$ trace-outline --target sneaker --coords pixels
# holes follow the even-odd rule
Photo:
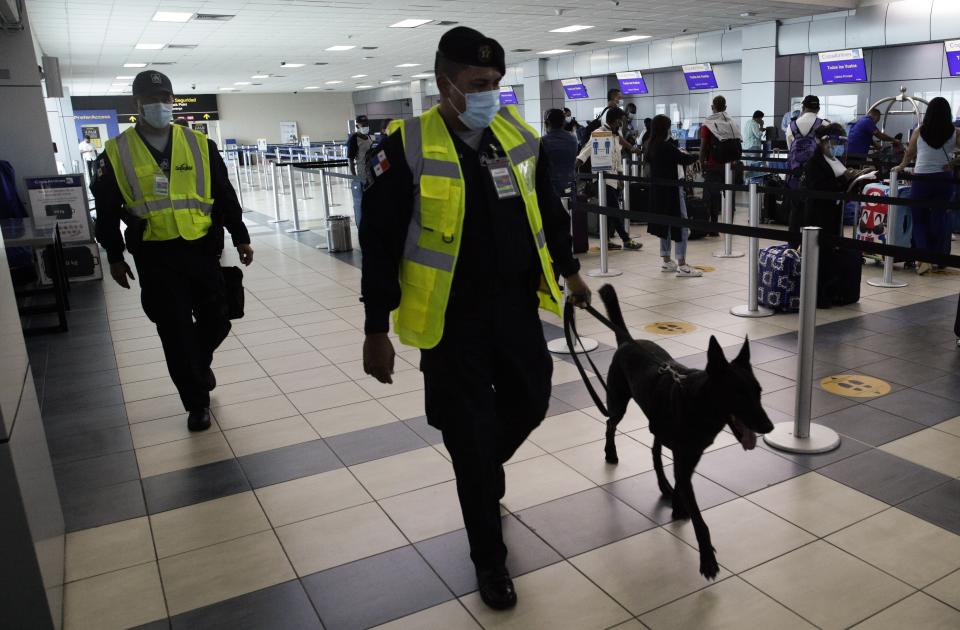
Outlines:
[[[677,263],[672,260],[668,262],[663,262],[661,265],[661,272],[666,273],[672,273],[677,271],[678,267]]]
[[[612,242],[608,242],[608,250],[621,250],[622,246],[616,243],[611,241]]]
[[[623,248],[629,250],[639,250],[643,248],[643,244],[631,239],[623,242]]]
[[[679,278],[689,278],[702,277],[704,273],[700,270],[694,269],[687,265],[684,265],[677,268],[676,275]]]
[[[919,262],[917,268],[917,274],[921,276],[925,275],[931,271],[932,267],[931,263],[923,262]]]

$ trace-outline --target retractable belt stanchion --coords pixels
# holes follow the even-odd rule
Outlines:
[[[321,204],[324,216],[324,229],[326,240],[326,245],[316,245],[316,249],[329,249],[331,241],[330,210],[330,200],[328,192],[329,177],[325,169],[320,169]]]
[[[570,349],[566,342],[566,337],[559,337],[548,342],[547,347],[549,352],[557,354],[570,354]],[[592,338],[580,336],[579,339],[579,346],[573,350],[578,354],[591,352],[599,347],[599,342]],[[570,233],[572,238],[573,232],[573,213],[569,206],[569,197],[561,197],[561,201],[564,208],[570,216]],[[565,281],[563,289],[564,289],[563,301],[564,305],[569,297],[569,290]]]
[[[732,307],[730,311],[735,316],[752,318],[765,317],[775,315],[774,310],[759,306],[758,289],[759,261],[759,239],[755,237],[749,237],[747,250],[748,266],[748,304]],[[760,199],[756,183],[750,183],[749,188],[749,227],[754,228],[759,227],[760,217]]]
[[[235,176],[237,181],[237,185],[236,189],[241,207],[245,213],[247,211],[244,207],[242,185],[240,172],[239,165],[239,154],[237,154],[237,158],[234,162],[234,166]]]
[[[275,218],[269,222],[274,223],[278,223],[287,222],[287,219],[281,219],[280,214],[280,198],[278,185],[282,178],[278,176],[278,170],[279,168],[276,163],[270,161],[270,177],[272,184],[273,202]]]
[[[623,185],[623,209],[627,211],[631,210],[630,182],[624,180]],[[627,175],[631,175],[632,174],[630,162],[629,158],[624,157],[622,161],[622,172]],[[624,227],[629,238],[631,223],[629,219],[623,219]]]
[[[731,190],[724,190],[722,200],[722,221],[729,224],[733,222],[735,191]],[[713,254],[714,257],[723,258],[732,258],[743,257],[745,253],[733,251],[732,246],[733,235],[727,232],[724,236],[724,249]],[[733,182],[733,172],[732,163],[725,163],[724,168],[724,181],[727,186],[732,186]]]
[[[289,233],[294,233],[308,231],[306,228],[301,228],[300,223],[297,202],[295,187],[293,185],[293,176],[292,172],[293,168],[292,164],[287,164],[286,166],[291,184],[292,217],[293,221],[293,228],[286,230]]]
[[[303,194],[302,198],[305,200],[308,199],[312,199],[312,197],[308,194],[307,190],[306,181],[306,175],[304,169],[299,169],[301,189]]]
[[[600,268],[588,272],[587,275],[591,277],[612,277],[622,275],[621,271],[608,268],[608,252],[607,215],[600,213],[599,218],[600,256]],[[607,196],[604,172],[598,172],[598,204],[602,207],[606,207],[607,201]]]
[[[263,165],[260,152],[261,151],[257,150],[253,153],[256,157],[256,168],[258,176],[259,185],[261,190],[265,189],[264,180]]]
[[[900,288],[908,286],[907,282],[899,281],[895,281],[893,277],[894,265],[894,256],[884,256],[883,265],[883,275],[881,279],[872,279],[867,281],[868,285],[884,288]],[[903,210],[900,206],[888,204],[887,217],[887,244],[893,244],[890,238],[893,234],[892,227],[898,223],[900,219],[900,215]],[[890,185],[888,196],[892,198],[899,197],[899,172],[895,169],[891,170],[889,179]]]
[[[819,258],[819,237],[822,230],[818,227],[804,227],[802,231],[803,264],[801,270],[800,311],[800,324],[798,336],[798,360],[794,422],[777,423],[773,431],[763,436],[766,443],[775,449],[796,453],[822,453],[836,449],[840,444],[840,437],[836,432],[825,426],[811,423],[811,413],[813,386],[814,346]]]

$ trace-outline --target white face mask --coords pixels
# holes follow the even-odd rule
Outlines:
[[[370,130],[371,129],[367,126],[363,126],[358,128],[359,133],[363,135],[368,135]]]
[[[565,117],[565,123],[567,123],[567,124],[571,123],[573,119],[572,116],[569,116]]]

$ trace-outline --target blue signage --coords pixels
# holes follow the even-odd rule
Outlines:
[[[819,53],[819,61],[821,76],[823,85],[859,82],[867,82],[867,76],[865,62],[863,56],[862,49],[853,49],[848,50]]]
[[[708,63],[696,64],[682,66],[683,73],[689,90],[694,90],[717,89],[718,85],[712,66]]]
[[[616,74],[619,86],[623,95],[648,94],[648,89],[640,72],[618,72]]]
[[[572,100],[589,98],[587,90],[581,79],[577,78],[578,79],[561,79],[562,86],[567,98]]]
[[[945,42],[945,48],[949,71],[949,75],[955,77],[960,76],[960,40],[954,40]]]
[[[509,87],[501,87],[499,96],[501,105],[518,105],[518,98],[515,91]]]

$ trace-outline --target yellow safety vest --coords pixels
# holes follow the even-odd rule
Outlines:
[[[394,329],[402,343],[423,349],[435,348],[443,336],[445,317],[461,240],[465,209],[465,185],[455,145],[438,108],[434,107],[419,117],[400,122],[406,160],[413,175],[414,187],[418,189],[400,268],[401,303],[394,313]],[[560,316],[562,298],[546,243],[536,191],[536,171],[540,140],[535,131],[526,124],[512,105],[500,110],[490,127],[506,153],[525,205],[528,222],[536,244],[542,269],[541,283],[538,292],[540,307]]]
[[[212,225],[211,212],[213,201],[211,187],[209,144],[204,134],[172,124],[170,173],[169,182],[134,127],[130,128],[116,138],[108,140],[105,147],[127,210],[136,216],[145,220],[144,241],[164,241],[180,238],[190,241],[204,237]]]

